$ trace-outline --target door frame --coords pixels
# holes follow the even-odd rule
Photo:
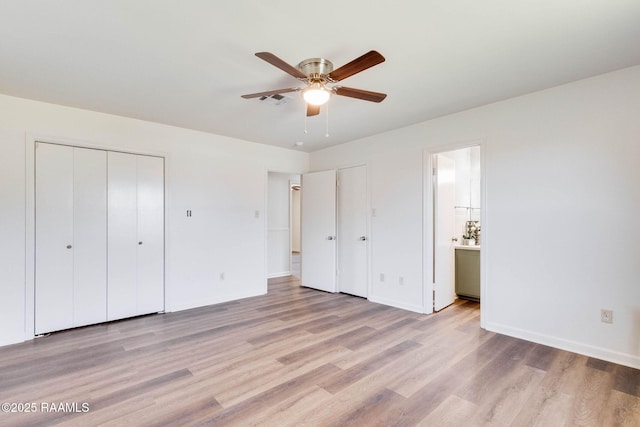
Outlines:
[[[298,175],[301,181],[301,175],[308,172],[293,171],[265,168],[264,171],[264,202],[262,212],[265,212],[262,216],[264,232],[264,239],[263,243],[264,247],[264,294],[268,293],[269,268],[268,265],[268,225],[269,181],[269,174],[274,173],[290,175]],[[288,201],[289,223],[289,246],[291,250],[291,235],[292,231],[291,226],[291,191],[289,191]],[[292,256],[290,252],[289,257],[289,268],[291,271]],[[289,182],[289,186],[291,186],[291,182]]]
[[[169,153],[159,150],[145,150],[126,148],[119,146],[114,146],[100,142],[85,140],[62,135],[56,135],[25,132],[25,174],[26,178],[25,193],[26,200],[25,207],[25,308],[24,341],[35,338],[35,216],[36,212],[35,199],[35,147],[38,142],[69,146],[90,149],[94,149],[149,156],[160,157],[164,159],[164,267],[164,302],[165,312],[172,311],[170,302],[171,286],[168,280],[169,274],[169,248],[167,244],[167,238],[169,231],[169,192],[170,180],[169,169],[170,157]]]
[[[434,216],[433,207],[434,194],[433,187],[434,183],[433,172],[434,165],[432,159],[435,154],[478,146],[480,150],[480,174],[481,178],[480,189],[480,198],[481,202],[480,213],[482,224],[482,244],[480,266],[480,289],[482,301],[480,308],[480,326],[485,329],[485,320],[488,306],[490,302],[488,298],[488,289],[489,285],[486,279],[487,268],[486,268],[490,245],[490,224],[487,212],[487,200],[486,196],[487,182],[486,154],[487,148],[485,139],[473,139],[464,141],[446,143],[428,148],[423,151],[423,302],[423,313],[428,314],[433,313],[433,288],[434,266]]]

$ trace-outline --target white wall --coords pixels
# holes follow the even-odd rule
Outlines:
[[[34,138],[92,147],[106,148],[139,153],[158,154],[166,157],[167,211],[166,258],[167,311],[183,309],[259,294],[266,292],[265,198],[267,170],[305,171],[308,163],[308,154],[169,126],[0,95],[0,263],[0,345],[21,341],[32,336],[33,290],[32,269],[33,255],[29,248],[32,207],[32,162]],[[192,218],[186,218],[186,209],[192,210]],[[25,231],[28,239],[25,252]]]
[[[423,188],[422,152],[426,150],[443,151],[482,140],[484,187],[482,238],[482,325],[488,329],[640,368],[640,244],[640,228],[635,227],[640,206],[640,70],[638,66],[519,97],[312,153],[311,171],[365,162],[369,167],[372,204],[377,216],[372,219],[372,299],[419,311],[425,307],[416,306],[423,292],[422,210]],[[600,323],[600,308],[613,309],[614,324]],[[404,287],[388,277],[405,276]],[[424,278],[430,277],[430,263],[424,262]],[[383,271],[388,280],[378,281]]]
[[[290,209],[289,205],[290,189],[290,175],[285,173],[269,172],[268,176],[267,205],[267,259],[268,277],[278,277],[290,274],[290,259],[291,255],[290,240]]]
[[[2,149],[0,157],[0,345],[22,341],[24,337],[25,319],[25,191],[25,174],[24,161],[25,157],[24,132],[0,129],[0,145]]]

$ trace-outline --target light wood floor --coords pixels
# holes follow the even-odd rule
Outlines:
[[[0,425],[114,425],[175,426],[192,425],[233,426],[473,426],[477,425],[516,426],[640,426],[640,371],[480,330],[478,304],[461,301],[435,315],[421,315],[368,302],[363,299],[302,288],[291,278],[271,280],[268,295],[175,313],[149,316],[62,332],[17,345],[0,348],[0,402],[36,403],[37,413],[0,413]],[[78,403],[77,412],[41,412],[41,404]],[[89,411],[82,413],[82,403],[87,403]]]

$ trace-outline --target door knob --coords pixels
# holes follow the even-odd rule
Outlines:
[[[71,249],[72,248],[72,244],[71,246],[70,244],[66,246],[67,249]]]
[[[335,240],[335,236],[329,236],[328,235],[327,240]]]
[[[141,245],[144,243],[141,241],[139,241],[138,244]]]
[[[453,241],[451,242],[457,242],[458,240],[458,238],[457,237],[453,237],[451,240]]]
[[[368,240],[367,239],[366,236],[361,236],[359,239],[359,240],[364,241]]]

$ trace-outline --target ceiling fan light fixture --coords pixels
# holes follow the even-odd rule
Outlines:
[[[306,102],[311,105],[318,106],[325,104],[330,99],[330,93],[323,84],[319,83],[313,83],[303,90],[303,97]]]

